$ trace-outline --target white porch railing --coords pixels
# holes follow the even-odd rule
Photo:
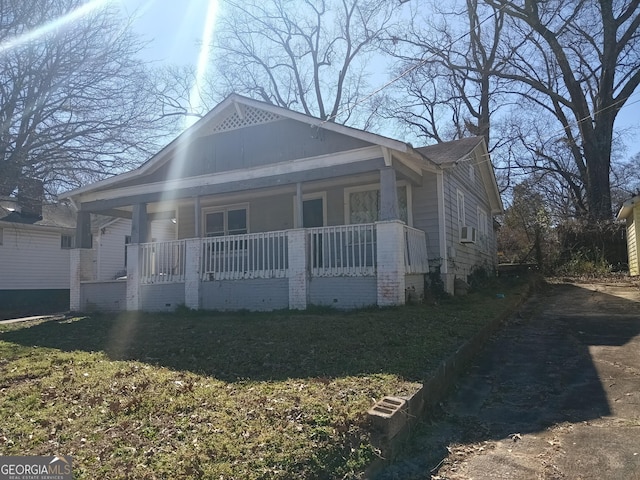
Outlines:
[[[279,278],[286,277],[288,265],[287,236],[286,231],[269,232],[218,237],[211,237],[203,239],[202,265],[202,280],[221,280],[259,278]]]
[[[311,275],[318,277],[345,276],[374,276],[376,272],[376,233],[375,224],[360,224],[358,225],[350,225],[312,228],[307,229],[309,237],[309,264]]]
[[[184,239],[175,241],[147,243],[140,245],[140,262],[141,266],[140,281],[143,284],[165,283],[176,282],[184,282],[185,274],[186,244]]]
[[[407,274],[422,273],[426,273],[429,271],[428,264],[428,260],[426,240],[426,235],[424,231],[413,228],[412,227],[404,226],[405,238],[405,270]]]

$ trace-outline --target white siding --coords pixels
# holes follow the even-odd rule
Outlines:
[[[440,254],[440,250],[438,218],[437,180],[436,175],[425,172],[422,185],[412,187],[412,198],[413,226],[426,232],[427,248],[427,252],[430,265],[437,265],[441,262]]]
[[[491,209],[487,193],[477,168],[473,170],[475,174],[472,178],[469,162],[462,162],[457,166],[444,172],[445,219],[449,273],[465,280],[475,267],[495,268],[497,263],[496,252],[496,241],[492,218],[489,213]],[[458,195],[459,191],[464,197],[465,225],[479,230],[479,211],[487,212],[486,238],[475,243],[461,243],[458,228]]]
[[[97,255],[98,259],[97,272],[97,280],[101,281],[112,280],[123,273],[125,269],[125,237],[131,235],[131,220],[125,219],[118,219],[113,222],[101,228],[94,238],[94,246],[97,242]],[[156,220],[151,223],[151,237],[158,241],[168,241],[176,239],[176,226],[169,220]]]
[[[70,285],[70,259],[69,250],[61,248],[61,232],[40,230],[33,228],[22,228],[13,226],[2,226],[3,232],[3,241],[0,247],[0,290],[9,289],[68,289]]]

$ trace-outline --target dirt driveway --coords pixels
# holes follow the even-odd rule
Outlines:
[[[379,475],[379,479],[442,479],[453,480],[508,479],[512,480],[551,479],[609,479],[640,480],[640,289],[631,283],[550,284],[535,295],[490,343],[429,424],[421,426],[403,456]]]

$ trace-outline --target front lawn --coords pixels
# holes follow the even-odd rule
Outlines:
[[[371,446],[365,412],[382,396],[411,392],[440,362],[489,320],[503,314],[519,301],[525,288],[523,283],[445,301],[440,304],[344,313],[333,312],[297,313],[288,312],[239,314],[201,313],[93,315],[55,321],[0,325],[0,455],[73,455],[75,479],[122,479],[191,478],[236,479],[356,478],[377,454]]]

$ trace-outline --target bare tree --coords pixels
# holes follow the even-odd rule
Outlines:
[[[559,128],[547,128],[547,137],[556,142],[563,142],[570,156],[579,181],[577,185],[584,190],[584,211],[592,220],[607,220],[612,217],[610,176],[612,146],[614,138],[613,126],[617,114],[640,83],[640,50],[637,43],[640,38],[640,0],[601,0],[588,2],[579,0],[524,0],[520,1],[500,0],[484,0],[488,4],[502,12],[510,18],[508,37],[504,37],[509,51],[502,66],[492,73],[519,86],[521,96],[553,116]],[[543,148],[534,153],[548,161],[547,165],[561,176],[566,174],[562,162],[558,163]]]
[[[2,0],[0,8],[0,195],[11,195],[24,176],[42,179],[48,191],[52,193],[116,173],[141,161],[155,146],[159,125],[155,122],[154,106],[141,92],[151,91],[150,80],[136,55],[143,46],[131,33],[128,23],[119,17],[116,8],[106,7],[79,15],[72,14],[85,6],[81,0]]]
[[[483,136],[490,146],[490,120],[497,110],[505,105],[498,78],[491,75],[503,57],[500,40],[505,17],[500,10],[478,4],[478,0],[465,0],[453,3],[431,2],[430,8],[424,8],[424,4],[413,4],[412,21],[395,32],[386,44],[389,51],[401,61],[397,71],[400,78],[396,90],[397,98],[390,116],[399,118],[418,131],[418,135],[429,140],[440,142],[472,135]]]
[[[239,2],[227,0],[223,3],[222,16],[217,25],[217,41],[214,46],[214,64],[218,77],[224,81],[227,89],[330,121],[353,124],[356,107],[363,101],[368,73],[367,63],[377,52],[377,43],[392,20],[393,9],[399,4],[383,0],[253,0]]]

